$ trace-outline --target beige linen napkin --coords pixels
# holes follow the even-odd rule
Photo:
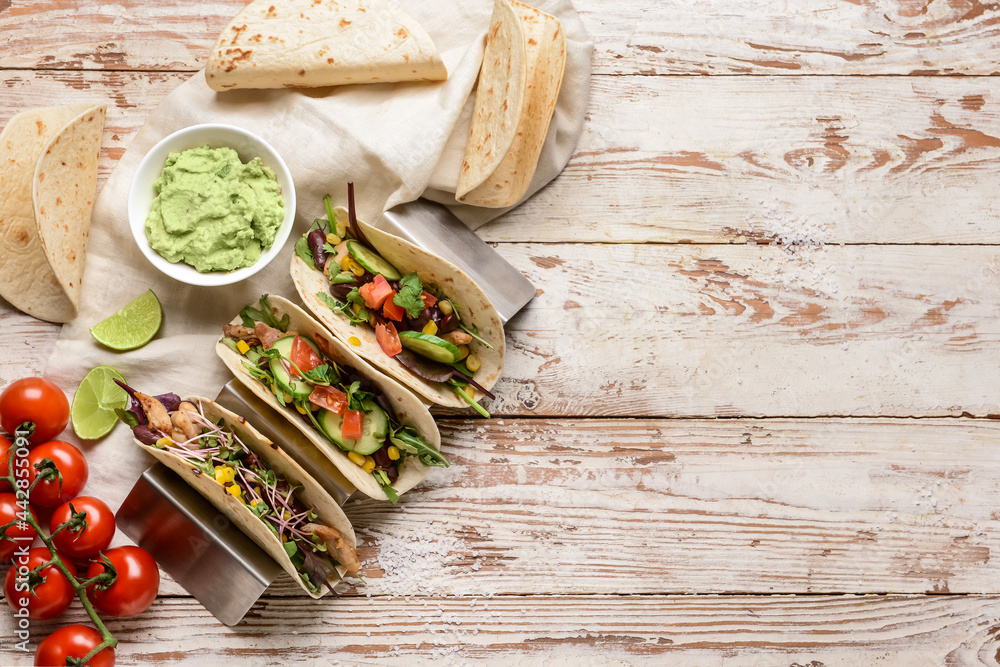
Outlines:
[[[346,203],[346,181],[355,181],[359,216],[372,220],[389,207],[418,198],[434,179],[434,198],[445,200],[448,189],[454,192],[468,128],[468,109],[482,57],[493,1],[397,0],[432,36],[450,73],[447,82],[364,85],[312,90],[234,91],[218,94],[208,88],[201,71],[174,90],[150,116],[117,165],[95,202],[80,316],[64,326],[45,374],[71,394],[88,370],[100,364],[117,368],[137,390],[153,394],[168,392],[213,398],[232,376],[214,354],[214,344],[226,322],[264,293],[279,294],[299,302],[288,273],[294,241],[316,217],[324,217],[322,199],[329,192],[337,205]],[[298,202],[295,229],[279,256],[251,279],[231,286],[209,288],[184,285],[161,274],[140,254],[129,232],[126,203],[131,178],[140,160],[159,139],[186,126],[212,122],[241,126],[263,137],[283,156],[293,176]],[[570,0],[536,0],[539,8],[560,18],[566,28],[568,49],[565,82],[532,189],[536,190],[556,176],[568,160],[581,133],[589,85],[591,44]],[[139,475],[153,460],[132,444],[130,430],[120,425],[102,441],[81,443],[91,466],[87,490],[117,508]],[[164,321],[160,333],[144,348],[124,353],[111,352],[94,342],[88,329],[151,287],[163,303]],[[457,210],[471,227],[481,224],[501,212],[462,206]]]

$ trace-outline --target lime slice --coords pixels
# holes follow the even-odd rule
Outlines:
[[[98,439],[111,431],[117,422],[116,408],[125,408],[128,402],[128,395],[124,390],[114,383],[113,378],[125,382],[124,378],[116,369],[106,366],[97,366],[88,372],[79,385],[73,398],[71,409],[71,419],[74,430],[79,438],[86,440]]]
[[[147,290],[115,314],[100,322],[90,329],[92,336],[100,343],[114,350],[124,351],[138,348],[149,342],[158,331],[162,322],[162,312],[159,300],[151,290]]]

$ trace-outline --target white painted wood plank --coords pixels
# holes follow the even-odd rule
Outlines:
[[[752,665],[759,667],[842,665],[993,665],[997,662],[1000,599],[993,597],[853,597],[577,596],[532,598],[336,599],[268,599],[258,604],[240,627],[226,628],[190,599],[161,599],[139,618],[110,620],[109,627],[119,640],[118,664],[131,665],[232,663],[244,665],[333,664],[426,665],[498,664],[571,666],[583,664],[704,666],[709,665]],[[84,622],[85,614],[76,607],[60,619],[32,623],[32,650],[38,640],[65,622]],[[32,657],[4,648],[4,663],[29,666]],[[12,635],[10,614],[0,616],[0,630],[5,638]]]
[[[605,74],[686,75],[721,74],[994,74],[1000,42],[996,26],[1000,12],[995,5],[976,2],[886,3],[821,0],[793,3],[777,0],[746,3],[729,0],[707,0],[695,3],[679,0],[576,0],[575,4],[595,43],[594,71]],[[208,50],[227,23],[245,4],[245,0],[168,0],[153,3],[129,0],[111,2],[56,0],[1,0],[0,5],[0,32],[3,36],[0,67],[79,69],[155,69],[196,70],[204,66]]]

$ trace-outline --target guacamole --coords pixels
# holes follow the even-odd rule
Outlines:
[[[235,150],[227,147],[213,148],[206,146],[170,154],[160,175],[154,184],[156,195],[145,223],[145,231],[151,247],[170,262],[185,262],[201,272],[228,271],[252,265],[260,259],[262,252],[271,246],[284,216],[284,202],[274,172],[255,158],[244,165]]]

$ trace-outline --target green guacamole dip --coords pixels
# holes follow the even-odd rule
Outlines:
[[[156,194],[145,223],[145,231],[151,247],[170,262],[186,262],[201,272],[228,271],[252,265],[260,259],[262,251],[271,246],[284,215],[284,202],[274,172],[255,158],[246,164],[241,163],[236,150],[227,147],[213,148],[206,146],[170,154],[154,187]]]

